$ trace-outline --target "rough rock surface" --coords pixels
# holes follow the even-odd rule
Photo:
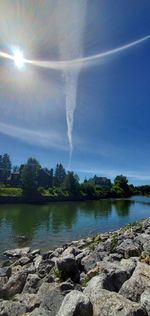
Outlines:
[[[101,291],[92,293],[89,297],[89,298],[93,306],[93,316],[107,316],[105,315],[114,316],[146,316],[147,314],[144,308],[139,305],[138,303],[134,303],[120,295],[114,292],[112,292],[102,289]]]
[[[65,297],[57,315],[58,316],[81,316],[79,315],[86,316],[92,316],[93,314],[93,307],[88,297],[81,292],[74,290],[75,291],[71,291],[68,295],[67,293],[66,297]]]
[[[150,266],[144,263],[139,262],[130,279],[123,284],[120,290],[120,294],[133,301],[138,302],[140,301],[141,294],[150,286]]]
[[[114,232],[100,234],[95,237],[72,242],[54,250],[50,250],[43,254],[38,249],[30,251],[29,247],[9,250],[4,253],[9,257],[13,257],[12,261],[7,261],[2,264],[0,268],[0,316],[71,316],[150,316],[150,218],[134,225],[124,228]]]

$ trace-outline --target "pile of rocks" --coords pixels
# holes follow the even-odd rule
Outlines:
[[[143,316],[150,315],[150,219],[148,219],[126,229],[121,229],[115,232],[100,234],[95,237],[73,242],[57,249],[48,251],[47,253],[41,254],[39,249],[32,251],[28,247],[20,249],[9,250],[5,252],[6,256],[15,258],[14,263],[4,262],[0,269],[0,316],[18,316],[22,315],[39,316],[127,316]]]

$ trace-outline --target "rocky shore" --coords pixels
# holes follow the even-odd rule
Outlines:
[[[150,218],[126,227],[114,232],[100,234],[95,237],[78,241],[74,241],[60,248],[41,254],[39,249],[32,251],[28,247],[20,249],[7,250],[5,254],[9,259],[0,266],[0,316],[18,316],[22,315],[35,316],[137,316],[135,315],[143,316],[150,315]],[[9,258],[16,258],[12,263]]]

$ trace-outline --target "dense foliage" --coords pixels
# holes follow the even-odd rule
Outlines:
[[[110,197],[114,198],[117,197],[128,197],[134,194],[150,194],[150,186],[148,185],[137,187],[128,184],[128,180],[125,176],[121,175],[117,175],[113,183],[106,177],[99,177],[95,175],[94,178],[86,179],[82,182],[79,181],[79,176],[72,171],[66,171],[61,163],[57,164],[54,169],[43,168],[37,160],[33,158],[29,158],[26,163],[19,166],[12,167],[11,159],[8,154],[3,154],[5,155],[0,155],[0,196],[24,196],[28,197],[45,196],[66,197],[97,199],[101,198]]]

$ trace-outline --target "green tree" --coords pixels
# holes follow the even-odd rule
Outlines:
[[[128,184],[128,180],[125,176],[121,175],[118,175],[114,180],[114,184],[113,184],[111,192],[115,195],[115,194],[120,197],[129,196],[131,195],[131,191],[129,186]]]
[[[61,186],[63,184],[66,174],[66,172],[62,164],[57,164],[55,169],[54,180],[54,185],[57,187]]]
[[[54,174],[53,176],[54,172],[52,167],[50,170],[50,181],[49,186],[52,187],[53,187],[54,181]]]
[[[70,171],[66,174],[66,176],[65,177],[63,186],[65,190],[70,191],[68,192],[74,194],[78,193],[80,188],[79,179],[78,175],[74,174],[74,172]]]
[[[32,158],[29,158],[27,162],[24,166],[21,173],[21,180],[23,192],[24,195],[31,197],[35,195],[37,195],[39,171],[40,171],[41,167],[39,163],[36,159]]]
[[[3,185],[4,184],[6,185],[8,182],[8,178],[10,177],[11,173],[11,162],[10,158],[8,154],[4,154],[2,158],[1,159],[1,173]]]
[[[41,187],[45,188],[46,189],[49,187],[50,183],[50,171],[46,168],[42,168],[39,170],[38,181],[38,186]]]
[[[3,182],[3,158],[1,154],[0,156],[0,182],[1,186]]]
[[[86,181],[88,180],[84,181],[85,182],[81,184],[80,188],[83,193],[84,193],[89,197],[94,197],[96,196],[96,192],[94,183],[90,181]]]

